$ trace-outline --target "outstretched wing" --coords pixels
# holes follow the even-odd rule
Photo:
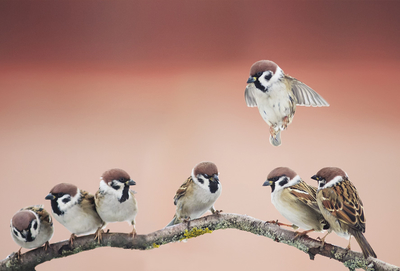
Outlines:
[[[297,100],[297,105],[311,106],[315,107],[328,106],[330,105],[316,92],[308,86],[300,81],[290,76],[286,75],[285,76],[289,83],[290,81],[291,83],[291,89],[295,96]]]
[[[174,205],[177,205],[178,200],[185,195],[188,189],[190,183],[193,183],[193,180],[191,176],[180,186],[180,187],[177,191],[174,197]]]
[[[257,105],[254,92],[257,89],[254,86],[254,84],[248,84],[245,90],[245,97],[246,103],[248,107],[256,107]]]

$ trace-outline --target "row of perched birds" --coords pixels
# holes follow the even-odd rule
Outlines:
[[[320,231],[328,230],[327,234],[321,239],[324,244],[325,237],[334,230],[339,236],[349,239],[348,249],[350,249],[350,237],[354,236],[360,246],[365,257],[371,256],[376,257],[375,253],[363,235],[365,231],[365,217],[362,202],[355,187],[350,181],[346,173],[339,168],[329,167],[322,169],[310,178],[318,181],[318,189],[305,183],[294,171],[286,167],[278,167],[270,172],[263,185],[272,187],[271,200],[278,211],[294,225],[289,225],[277,222],[273,223],[305,229],[305,232],[297,232],[296,238],[312,231]],[[135,218],[137,214],[137,203],[134,196],[134,191],[129,190],[129,186],[136,184],[125,171],[120,169],[111,169],[102,175],[99,189],[94,196],[72,184],[61,183],[55,186],[45,198],[51,201],[52,213],[55,218],[72,233],[69,239],[71,246],[76,235],[82,235],[95,233],[95,239],[101,240],[105,223],[127,221],[134,227],[130,235],[136,236],[135,223]],[[222,211],[215,210],[214,204],[221,193],[222,187],[218,177],[219,173],[215,164],[210,162],[203,162],[196,165],[193,169],[191,175],[180,187],[175,194],[174,201],[176,208],[175,216],[166,227],[201,217],[207,211],[217,214]],[[53,233],[53,225],[51,217],[41,204],[24,208],[17,212],[11,220],[11,233],[14,240],[21,248],[18,252],[20,256],[22,247],[30,249],[39,247],[44,244],[46,250]]]
[[[354,236],[361,248],[365,257],[376,255],[363,235],[365,231],[365,217],[362,203],[354,186],[349,180],[347,174],[339,168],[324,168],[311,178],[318,181],[318,189],[307,184],[291,169],[282,167],[273,170],[264,184],[272,187],[271,199],[274,205],[282,215],[297,227],[303,228],[305,232],[298,232],[297,236],[304,235],[311,231],[334,231],[340,236],[347,238]],[[72,233],[70,239],[71,246],[76,235],[95,233],[95,239],[101,240],[105,223],[128,221],[133,227],[131,235],[136,235],[135,224],[137,205],[133,192],[128,187],[135,184],[126,172],[120,169],[112,169],[103,174],[100,183],[100,188],[94,196],[78,188],[72,184],[57,184],[46,198],[51,201],[52,215]],[[261,116],[270,127],[270,143],[275,146],[281,145],[281,132],[292,122],[297,105],[312,106],[330,106],[321,96],[305,84],[286,74],[276,63],[266,60],[261,60],[252,65],[245,92],[246,104],[250,107],[258,107]],[[175,194],[174,201],[176,211],[173,219],[167,226],[198,218],[208,211],[219,213],[214,207],[214,203],[221,193],[221,186],[216,165],[210,162],[202,162],[194,167],[191,175]],[[44,245],[46,250],[53,233],[53,227],[50,215],[44,210],[42,205],[25,207],[15,214],[11,221],[11,234],[17,244],[25,248],[35,248]],[[321,240],[325,240],[326,234]]]

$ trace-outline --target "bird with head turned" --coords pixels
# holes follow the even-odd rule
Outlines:
[[[329,104],[316,92],[308,86],[300,81],[284,73],[283,71],[275,62],[267,60],[260,60],[253,64],[250,70],[250,76],[247,81],[247,86],[245,90],[245,100],[248,107],[258,107],[260,114],[264,120],[270,127],[270,143],[275,146],[281,145],[281,131],[285,130],[292,121],[296,110],[297,105],[318,107],[323,106],[329,106]]]
[[[329,231],[322,239],[323,243],[328,234],[332,231],[336,232],[340,236],[349,240],[348,249],[350,249],[350,240],[351,236],[354,236],[360,247],[365,258],[371,256],[375,258],[377,257],[371,246],[364,236],[366,222],[363,204],[355,187],[349,179],[348,175],[342,169],[335,167],[326,167],[319,170],[314,176],[310,177],[318,182],[317,202],[322,214],[331,226]]]

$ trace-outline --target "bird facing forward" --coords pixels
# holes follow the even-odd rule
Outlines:
[[[97,212],[105,223],[126,221],[134,227],[130,234],[136,237],[135,220],[138,210],[136,201],[134,196],[135,192],[130,190],[129,187],[136,184],[131,178],[127,172],[121,169],[112,169],[103,173],[101,177],[100,186],[95,195],[95,201]],[[100,241],[102,233],[98,232],[99,239]]]
[[[292,169],[285,167],[278,167],[271,171],[263,185],[264,186],[271,186],[271,201],[277,210],[287,219],[297,227],[304,229],[305,231],[297,234],[296,236],[304,235],[312,231],[316,231],[320,232],[329,228],[329,225],[323,217],[316,201],[316,188],[309,185],[302,180]]]
[[[49,241],[52,237],[54,232],[53,225],[51,217],[47,211],[43,207],[43,205],[36,205],[23,208],[16,213],[11,220],[10,224],[11,234],[14,241],[21,247],[17,253],[18,257],[21,255],[21,251],[22,247],[29,249],[37,248],[45,244],[44,248],[46,251],[49,245]]]
[[[347,249],[350,249],[350,240],[352,234],[357,241],[366,259],[368,256],[377,257],[373,249],[364,236],[366,219],[365,218],[363,204],[354,185],[350,181],[347,174],[339,168],[333,167],[326,167],[319,171],[313,176],[311,178],[318,181],[317,202],[324,218],[328,221],[331,227],[327,234],[322,239],[323,243],[326,236],[333,230],[340,236],[344,238],[349,239],[349,243]]]
[[[177,191],[174,197],[174,203],[176,206],[176,212],[173,219],[166,227],[174,225],[182,222],[201,217],[205,212],[210,211],[214,214],[222,211],[215,211],[214,204],[215,202],[221,194],[222,187],[218,175],[219,175],[218,170],[215,164],[211,162],[201,162],[194,167],[190,176],[180,187]]]
[[[253,64],[250,70],[250,76],[247,81],[247,86],[245,90],[245,99],[248,107],[258,107],[260,113],[265,122],[270,126],[270,143],[275,146],[281,145],[281,137],[280,132],[286,129],[288,125],[292,122],[296,109],[296,105],[300,105],[317,107],[329,105],[321,96],[308,86],[296,79],[284,73],[282,69],[274,62],[267,60],[260,60]]]
[[[104,223],[96,211],[94,201],[94,196],[72,184],[66,183],[60,183],[52,188],[52,191],[44,198],[51,201],[52,211],[54,218],[72,233],[69,240],[71,245],[73,245],[73,241],[77,235],[84,235],[94,233],[101,227],[105,224]]]

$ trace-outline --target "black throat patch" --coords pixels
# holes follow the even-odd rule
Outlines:
[[[210,181],[209,184],[209,188],[211,193],[215,193],[218,189],[218,182],[216,181]]]
[[[129,197],[129,187],[128,185],[124,185],[124,189],[123,189],[121,198],[119,200],[120,203],[122,203],[126,201]]]
[[[51,205],[53,212],[59,216],[64,214],[64,212],[60,210],[58,205],[57,200],[59,198],[54,198],[56,199],[51,200]]]

